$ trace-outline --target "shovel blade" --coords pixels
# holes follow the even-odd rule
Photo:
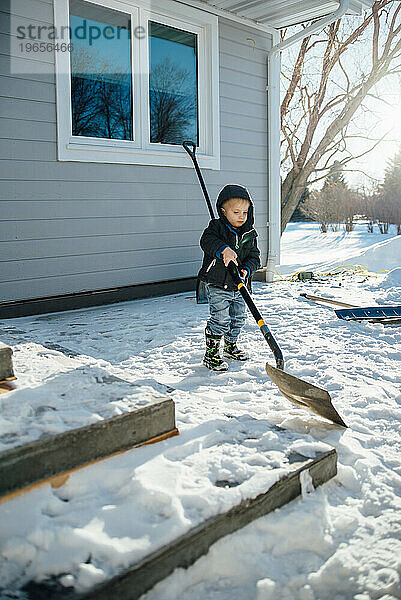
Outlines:
[[[276,384],[282,394],[289,400],[296,405],[309,411],[325,418],[336,424],[347,427],[345,423],[332,404],[331,398],[328,392],[320,388],[300,379],[272,366],[266,362],[266,371],[271,380]]]

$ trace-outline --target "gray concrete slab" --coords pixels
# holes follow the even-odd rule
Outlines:
[[[0,382],[10,378],[14,377],[14,374],[12,360],[12,355],[13,353],[12,348],[1,342],[0,343]]]

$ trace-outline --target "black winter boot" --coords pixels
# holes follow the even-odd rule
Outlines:
[[[228,364],[220,358],[219,349],[221,337],[210,334],[206,330],[205,334],[206,338],[206,350],[205,355],[203,360],[203,364],[210,370],[222,372],[228,370]]]
[[[224,342],[223,357],[226,358],[239,361],[245,361],[249,359],[249,356],[243,351],[238,348],[235,342],[229,342],[225,340]]]

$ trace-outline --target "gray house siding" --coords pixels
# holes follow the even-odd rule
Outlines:
[[[209,218],[194,169],[135,165],[63,162],[57,160],[55,78],[38,74],[11,74],[8,63],[9,39],[4,11],[1,15],[0,44],[0,135],[1,202],[0,225],[0,302],[28,299],[192,277],[196,276],[201,260],[199,237]],[[252,193],[256,207],[256,224],[263,261],[267,258],[267,157],[266,54],[270,41],[264,34],[227,20],[219,20],[220,80],[221,171],[203,171],[212,201],[225,183],[234,182],[246,185]],[[53,4],[42,0],[27,0],[23,3],[25,15],[37,24],[52,24]],[[252,44],[246,37],[256,40],[255,51]]]

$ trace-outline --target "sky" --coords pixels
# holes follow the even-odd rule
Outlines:
[[[366,129],[370,130],[373,138],[380,137],[387,133],[385,140],[374,150],[366,156],[355,162],[354,166],[359,168],[374,177],[381,181],[388,163],[394,156],[401,145],[401,87],[399,82],[393,77],[381,82],[379,89],[379,95],[385,102],[376,101],[372,103],[372,109],[375,113],[370,115],[367,113],[358,117],[366,124]],[[347,179],[355,185],[359,183],[365,183],[369,187],[370,183],[369,178],[365,177],[360,173],[347,173]],[[355,142],[354,154],[359,153],[361,145]]]
[[[89,31],[91,27],[103,31],[106,25],[94,20],[73,15],[70,15],[71,37],[73,44],[77,45],[82,44],[89,52],[93,52],[94,56],[106,61],[112,65],[115,72],[129,73],[131,69],[130,33],[128,30],[114,26],[110,26],[110,33],[107,35],[114,36],[110,39],[106,39],[102,34],[98,39],[90,39],[88,34],[84,34],[84,28],[86,25],[86,31]]]

